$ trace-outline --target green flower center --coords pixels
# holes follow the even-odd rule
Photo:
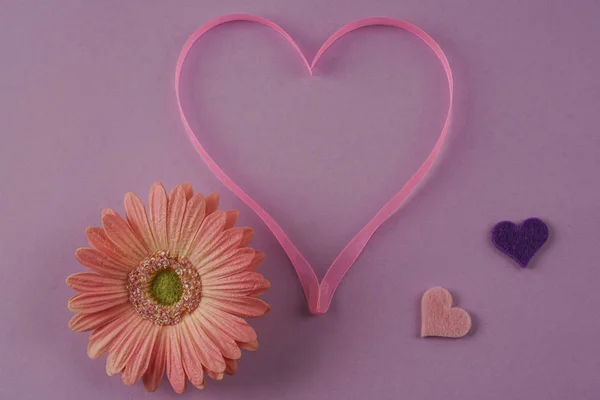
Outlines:
[[[152,296],[160,305],[167,306],[173,305],[181,299],[183,292],[183,286],[181,280],[176,271],[170,268],[169,268],[158,271],[151,281],[150,289]]]
[[[129,272],[127,282],[127,288],[129,292],[129,300],[139,315],[143,318],[151,321],[160,326],[171,325],[179,323],[185,314],[192,312],[197,308],[202,297],[202,281],[198,271],[187,259],[183,258],[176,259],[169,256],[167,251],[158,251],[140,262],[139,266]]]

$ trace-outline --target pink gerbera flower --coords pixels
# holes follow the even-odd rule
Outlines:
[[[122,374],[123,383],[133,385],[142,377],[147,391],[155,391],[165,372],[176,393],[184,393],[187,379],[196,387],[204,388],[206,375],[221,380],[225,374],[234,375],[241,350],[257,350],[258,344],[255,331],[242,317],[260,317],[270,310],[269,305],[256,297],[270,287],[269,281],[255,271],[264,258],[262,253],[246,247],[254,234],[251,228],[234,227],[239,211],[218,211],[219,194],[194,194],[190,184],[178,185],[168,197],[161,183],[155,183],[150,190],[148,219],[143,203],[134,193],[125,195],[126,220],[110,208],[102,212],[102,227],[88,227],[85,232],[91,248],[79,248],[75,254],[79,262],[93,271],[73,274],[67,278],[68,285],[80,293],[69,299],[68,308],[76,313],[68,325],[74,331],[93,331],[88,344],[88,355],[94,359],[107,353],[106,370],[109,375]]]

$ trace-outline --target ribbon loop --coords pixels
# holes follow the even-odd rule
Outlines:
[[[441,152],[449,131],[453,104],[453,76],[447,57],[441,48],[428,34],[418,27],[405,21],[386,17],[374,17],[357,20],[344,25],[324,42],[310,64],[297,44],[286,31],[270,20],[257,16],[246,14],[233,14],[218,17],[204,24],[194,32],[185,43],[180,53],[175,69],[175,90],[178,108],[185,130],[195,148],[208,167],[221,181],[228,188],[257,214],[274,235],[288,256],[300,280],[310,311],[315,314],[324,314],[329,308],[334,294],[342,279],[356,260],[376,230],[400,208],[425,179]],[[216,26],[235,21],[246,21],[258,23],[267,27],[282,35],[296,51],[312,76],[315,66],[321,57],[332,44],[343,36],[362,27],[375,26],[388,26],[406,30],[420,39],[433,51],[443,66],[447,78],[449,93],[449,105],[443,128],[435,144],[426,159],[406,183],[377,213],[358,233],[339,254],[331,265],[320,284],[311,266],[273,217],[228,176],[210,156],[204,148],[193,131],[184,113],[180,95],[181,74],[184,62],[194,43],[205,33]]]

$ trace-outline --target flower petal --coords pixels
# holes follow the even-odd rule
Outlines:
[[[146,250],[141,244],[137,238],[129,225],[119,214],[112,210],[108,209],[103,211],[102,220],[103,227],[108,237],[119,247],[128,254],[134,256],[138,263],[145,258],[148,254]]]
[[[240,348],[250,351],[255,351],[259,348],[258,341],[256,340],[253,341],[248,343],[239,343]]]
[[[212,245],[203,246],[198,246],[197,251],[193,251],[190,257],[190,261],[200,270],[206,265],[223,255],[229,253],[233,250],[238,248],[243,237],[244,231],[242,228],[232,228],[223,232],[213,241]],[[218,213],[212,214],[217,216]]]
[[[94,330],[116,319],[128,309],[132,307],[128,302],[108,309],[94,313],[88,314],[77,314],[69,321],[69,328],[74,331],[79,332]]]
[[[255,255],[253,259],[247,268],[248,271],[252,271],[255,270],[261,265],[265,258],[265,254],[263,252],[259,251],[255,251]]]
[[[226,366],[224,361],[223,356],[217,347],[209,338],[203,330],[197,318],[195,318],[193,314],[182,320],[182,324],[185,334],[191,339],[203,366],[213,371],[218,372],[224,371]]]
[[[257,335],[253,328],[243,319],[233,315],[224,312],[204,302],[197,312],[202,313],[202,316],[214,324],[222,333],[227,335],[238,342],[251,342],[257,339]]]
[[[221,299],[209,298],[205,297],[204,300],[212,306],[225,312],[243,317],[257,317],[265,315],[270,310],[270,306],[262,300],[257,298],[251,297]]]
[[[143,337],[139,340],[135,350],[134,351],[135,357],[129,360],[122,375],[122,381],[127,385],[134,385],[144,374],[148,369],[151,359],[153,347],[159,332],[161,328],[157,325],[149,321],[145,321],[147,327],[145,328]]]
[[[98,312],[128,302],[129,294],[124,289],[122,292],[112,293],[90,292],[80,293],[72,297],[71,298],[68,303],[68,308],[72,311],[77,313],[88,314]]]
[[[126,281],[123,279],[112,278],[104,276],[91,272],[83,272],[70,275],[65,282],[72,288],[80,292],[97,292],[112,293],[124,291],[126,290]]]
[[[267,291],[271,286],[270,280],[264,279],[262,287],[251,293],[248,295],[256,297],[261,295]]]
[[[193,191],[192,185],[189,183],[185,183],[181,185],[183,188],[186,196],[186,200],[188,200],[188,202],[193,195],[194,194]]]
[[[135,318],[141,318],[132,307],[128,307],[118,318],[94,331],[90,337],[88,345],[88,356],[91,358],[97,358],[107,352],[110,346],[121,331],[128,328]]]
[[[267,282],[261,274],[254,272],[242,272],[237,274],[217,279],[210,280],[203,284],[202,290],[204,295],[208,297],[215,298],[228,299],[234,297],[241,297],[248,296],[252,293],[259,290],[265,290],[269,287]]]
[[[217,239],[223,231],[226,220],[226,214],[222,211],[219,211],[207,216],[202,223],[187,253],[187,258],[195,265],[199,258],[201,258],[207,250],[213,247],[217,243]]]
[[[168,202],[167,226],[168,248],[174,251],[179,248],[179,239],[181,232],[186,205],[186,201],[185,192],[182,186],[177,186],[172,192]]]
[[[254,236],[254,231],[252,228],[248,227],[242,227],[243,231],[243,236],[239,246],[241,247],[245,247],[249,245],[249,244],[252,240]]]
[[[167,351],[166,346],[166,337],[164,329],[158,329],[157,335],[148,368],[143,378],[145,389],[149,392],[154,392],[159,386],[165,371]]]
[[[225,359],[227,367],[226,368],[225,373],[232,376],[235,375],[237,368],[237,361],[234,359],[226,359],[228,358]]]
[[[226,211],[226,221],[225,228],[223,229],[228,229],[233,228],[239,216],[239,211],[234,209],[235,210],[230,210]]]
[[[125,204],[126,215],[128,222],[136,236],[144,247],[149,252],[154,252],[158,250],[153,237],[148,220],[145,206],[136,194],[130,192],[125,195],[124,206]]]
[[[218,380],[222,380],[224,377],[224,372],[216,372],[206,369],[205,370],[207,375],[213,379]]]
[[[104,229],[97,227],[88,227],[85,231],[86,238],[92,247],[118,263],[130,269],[134,268],[140,261],[134,254],[126,252],[110,239]]]
[[[168,378],[175,392],[179,394],[185,392],[186,386],[186,378],[182,362],[182,358],[179,335],[179,325],[175,325],[171,326],[163,327],[166,338],[166,350],[167,358],[166,369]]]
[[[215,192],[210,194],[206,197],[206,215],[208,215],[214,213],[218,208],[220,197],[219,193]]]
[[[189,250],[205,216],[205,212],[206,206],[204,196],[198,193],[192,196],[192,197],[187,203],[182,225],[177,242],[178,244],[177,248],[172,250],[178,255],[187,255]]]
[[[235,274],[247,270],[248,267],[255,258],[255,251],[250,248],[240,248],[202,265],[202,275],[203,281],[209,282],[210,280]]]
[[[138,343],[145,334],[146,327],[153,322],[138,318],[133,320],[131,324],[128,324],[127,329],[122,330],[109,347],[109,354],[106,363],[106,371],[107,375],[112,376],[116,375],[124,369],[127,362],[134,354]]]
[[[75,254],[77,259],[81,264],[98,273],[101,275],[114,278],[126,279],[127,275],[131,268],[123,265],[115,261],[99,251],[95,249],[87,248],[78,248]]]
[[[227,362],[227,359],[239,359],[241,356],[241,352],[235,340],[223,332],[213,323],[209,320],[201,313],[194,313],[193,316],[197,319],[197,323],[201,325],[202,329],[207,335],[211,341],[215,344]]]
[[[149,197],[149,217],[151,227],[157,248],[157,250],[168,250],[167,227],[167,219],[168,203],[166,191],[162,184],[158,183],[153,184],[150,190]]]
[[[204,374],[202,364],[193,340],[191,336],[192,334],[185,324],[181,324],[181,343],[183,363],[183,367],[186,374],[191,383],[198,388],[203,389],[205,384],[204,381]]]

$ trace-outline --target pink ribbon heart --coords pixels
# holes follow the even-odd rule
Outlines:
[[[453,77],[447,58],[438,44],[426,33],[416,26],[404,21],[385,17],[376,17],[357,20],[343,26],[323,43],[310,64],[294,40],[279,26],[266,18],[245,14],[220,16],[208,22],[196,30],[185,43],[177,61],[175,75],[175,91],[180,114],[185,129],[194,146],[208,167],[223,183],[258,215],[272,232],[283,248],[293,265],[302,285],[311,313],[322,314],[328,310],[335,292],[342,279],[358,257],[376,230],[405,203],[408,198],[423,181],[437,159],[442,149],[449,130],[453,100]],[[334,42],[346,34],[360,28],[370,26],[386,26],[404,29],[419,38],[432,49],[442,64],[448,80],[449,96],[449,105],[444,125],[439,137],[426,159],[397,194],[393,196],[344,248],[333,262],[320,283],[312,267],[304,257],[272,216],[268,213],[224,172],[203,147],[194,133],[184,113],[180,96],[180,80],[183,64],[193,44],[207,31],[219,25],[234,21],[247,21],[259,23],[281,34],[295,49],[312,76],[314,67],[325,52]]]

